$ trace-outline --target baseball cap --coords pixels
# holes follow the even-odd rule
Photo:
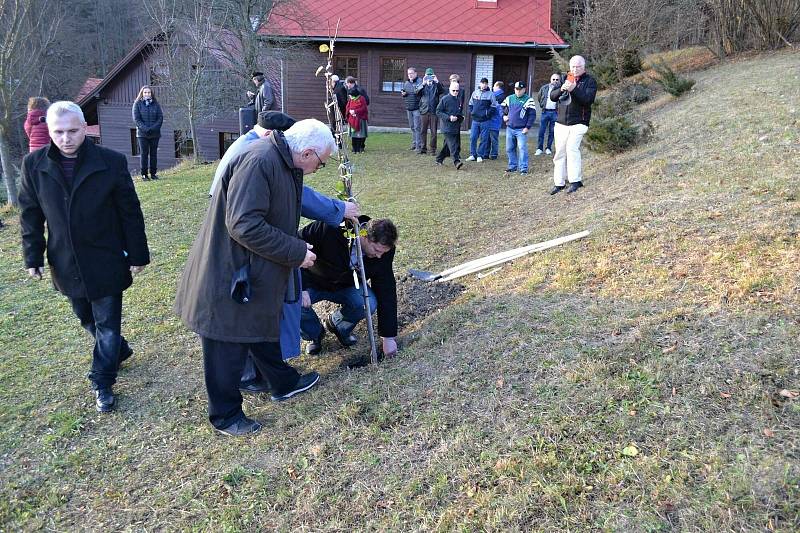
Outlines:
[[[514,85],[514,88],[517,89],[525,89],[526,87],[525,83],[521,81],[517,81]]]
[[[434,70],[431,68],[427,68],[425,71],[425,75],[427,76],[431,76],[434,75]]]

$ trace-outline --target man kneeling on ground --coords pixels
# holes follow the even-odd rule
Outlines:
[[[353,270],[357,267],[356,246],[349,246],[344,227],[331,226],[320,222],[313,222],[300,230],[300,237],[314,248],[317,258],[312,266],[301,269],[303,289],[302,295],[301,334],[304,340],[311,341],[306,350],[308,354],[316,355],[320,353],[326,329],[335,335],[342,347],[352,346],[358,340],[351,334],[358,322],[366,317],[361,291],[355,287]],[[393,263],[398,232],[391,219],[370,219],[362,215],[359,220],[366,223],[367,235],[360,237],[365,273],[369,286],[370,308],[374,313],[377,307],[378,331],[382,341],[382,349],[385,356],[395,355],[397,351],[397,299]],[[325,329],[311,305],[322,300],[334,302],[341,305],[340,309],[330,314],[325,320]]]

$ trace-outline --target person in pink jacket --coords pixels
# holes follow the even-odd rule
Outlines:
[[[49,99],[42,97],[30,97],[28,103],[28,110],[26,119],[24,124],[24,128],[29,141],[29,152],[32,152],[46,145],[50,142],[48,127],[45,121],[47,110],[50,104]]]

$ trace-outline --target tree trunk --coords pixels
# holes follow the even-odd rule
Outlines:
[[[0,127],[0,162],[2,165],[2,171],[6,186],[8,204],[14,206],[18,206],[18,196],[16,178],[15,172],[11,160],[11,156],[7,136],[7,131],[4,127]]]

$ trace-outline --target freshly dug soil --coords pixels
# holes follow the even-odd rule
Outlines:
[[[443,282],[426,282],[415,279],[408,275],[398,276],[397,283],[398,309],[398,324],[401,331],[412,323],[423,318],[444,307],[457,298],[466,288],[462,285],[457,283]]]

